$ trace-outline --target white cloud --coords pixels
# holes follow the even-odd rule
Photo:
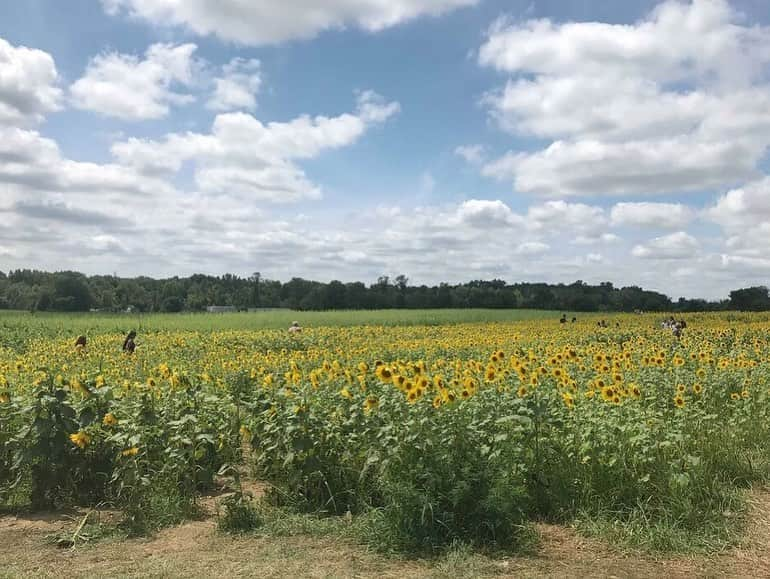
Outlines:
[[[573,243],[577,245],[593,245],[602,243],[603,244],[614,244],[622,240],[618,235],[611,233],[600,233],[595,235],[580,235],[573,239]]]
[[[214,92],[207,104],[207,108],[217,111],[244,110],[254,110],[256,106],[256,96],[262,84],[259,60],[253,59],[234,58],[223,68],[221,76],[214,79]]]
[[[756,176],[758,167],[770,142],[770,87],[767,83],[767,69],[770,64],[770,28],[743,25],[726,0],[696,0],[687,4],[670,0],[659,5],[647,18],[632,25],[615,25],[592,22],[556,24],[544,19],[512,24],[500,19],[493,27],[479,53],[479,63],[516,76],[501,89],[488,93],[483,100],[502,129],[516,134],[553,140],[544,150],[525,153],[511,152],[483,166],[484,175],[513,181],[516,190],[550,196],[625,195],[696,191],[719,186],[731,186]]]
[[[188,132],[167,135],[163,141],[144,140],[135,138],[113,145],[112,153],[119,162],[149,175],[178,172],[184,162],[193,162],[195,166],[195,182],[202,193],[275,201],[295,201],[302,198],[319,198],[321,190],[310,182],[296,164],[297,160],[314,158],[323,151],[348,146],[360,138],[367,129],[386,120],[399,111],[399,103],[388,103],[370,91],[359,94],[356,114],[343,114],[337,117],[318,116],[313,118],[305,115],[288,122],[273,122],[264,124],[251,115],[244,113],[228,113],[217,115],[210,134]]]
[[[123,12],[161,26],[183,26],[200,35],[216,35],[222,39],[252,45],[279,43],[287,40],[311,38],[322,31],[353,26],[369,31],[378,31],[424,15],[436,16],[455,9],[476,4],[478,0],[303,0],[288,3],[274,2],[270,0],[188,0],[101,0],[106,10],[110,15]]]
[[[676,191],[696,191],[740,182],[758,175],[756,165],[762,152],[739,141],[701,141],[688,137],[653,141],[633,141],[615,144],[599,141],[556,141],[546,149],[533,154],[521,153],[510,153],[484,166],[483,175],[503,180],[513,179],[517,191],[538,194],[549,197],[652,194]]]
[[[474,144],[473,145],[457,146],[454,153],[462,158],[470,164],[479,165],[484,161],[486,154],[484,145]]]
[[[15,128],[0,128],[0,183],[35,193],[63,193],[114,195],[125,194],[145,196],[158,195],[173,191],[173,187],[158,179],[141,175],[129,168],[115,164],[102,164],[73,161],[62,156],[55,141],[41,136],[38,132]]]
[[[736,24],[739,17],[726,0],[695,0],[686,3],[669,0],[658,5],[647,18],[633,25],[617,25],[594,22],[555,24],[548,20],[531,20],[521,24],[510,25],[504,20],[497,21],[490,30],[489,38],[478,54],[480,62],[504,71],[525,71],[536,74],[554,75],[577,70],[603,75],[650,77],[657,81],[670,82],[695,78],[713,78],[733,84],[740,81],[747,82],[760,73],[754,66],[757,60],[761,63],[770,61],[770,51],[763,43],[768,33],[767,29]]]
[[[740,231],[750,227],[759,225],[763,223],[770,223],[770,176],[761,180],[750,183],[740,188],[734,189],[722,195],[712,207],[708,208],[705,213],[708,218],[730,231]]]
[[[627,202],[614,205],[611,211],[611,221],[613,226],[633,226],[650,228],[673,229],[681,229],[693,219],[694,213],[688,206],[678,203]]]
[[[636,245],[632,251],[632,255],[639,258],[668,260],[689,259],[693,258],[696,254],[699,248],[699,244],[697,240],[686,232],[680,231],[664,236],[655,238],[646,244]]]
[[[520,255],[540,255],[550,251],[550,247],[547,243],[533,241],[535,242],[526,242],[519,245],[516,249],[516,253]]]
[[[561,200],[557,201],[549,201],[543,204],[530,206],[526,215],[527,227],[536,230],[572,231],[578,231],[584,234],[589,233],[600,234],[606,225],[606,219],[602,208],[579,203],[570,203]]]
[[[721,226],[727,237],[725,241],[725,249],[728,253],[723,256],[723,263],[740,264],[750,269],[761,262],[770,251],[770,176],[730,191],[719,197],[715,204],[702,212],[705,218]]]
[[[0,37],[0,124],[26,125],[40,122],[47,113],[59,110],[60,106],[61,90],[58,86],[59,79],[54,60],[51,55],[41,50],[28,48],[23,46],[15,47]]]
[[[84,75],[70,87],[71,99],[75,107],[127,120],[143,120],[164,118],[169,112],[171,107],[191,103],[195,98],[187,92],[176,92],[177,87],[188,88],[194,84],[197,71],[201,64],[194,59],[196,44],[153,44],[146,51],[143,60],[136,55],[122,54],[113,52],[101,54],[91,60]]]
[[[483,200],[471,199],[463,202],[457,209],[457,220],[461,223],[475,227],[486,228],[508,227],[522,223],[522,218],[511,210],[506,204],[499,200]]]

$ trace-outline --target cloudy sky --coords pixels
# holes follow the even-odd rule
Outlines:
[[[261,272],[266,277],[373,282],[380,275],[406,274],[414,284],[475,280],[632,283],[677,296],[719,298],[736,288],[770,282],[770,16],[766,0],[283,0],[29,0],[0,3],[0,270],[26,268],[156,276]]]

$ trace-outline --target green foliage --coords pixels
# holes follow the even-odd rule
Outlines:
[[[259,511],[252,500],[247,497],[241,492],[237,492],[223,499],[222,506],[225,512],[218,518],[218,526],[219,530],[227,533],[244,533],[251,532],[259,528],[263,525],[263,521]]]
[[[145,312],[199,311],[210,305],[228,305],[238,309],[257,308],[288,308],[296,310],[349,310],[451,308],[509,309],[514,308],[593,312],[646,310],[651,311],[710,311],[724,309],[729,303],[680,299],[675,305],[666,295],[636,287],[615,288],[609,281],[592,286],[580,280],[570,284],[520,283],[508,284],[502,280],[476,280],[454,285],[443,283],[436,286],[409,286],[407,277],[400,275],[392,280],[384,275],[368,286],[360,282],[345,283],[335,280],[325,283],[297,278],[284,282],[264,279],[258,272],[247,278],[228,274],[218,277],[197,274],[189,277],[158,280],[145,277],[130,279],[107,276],[87,277],[78,273],[17,270],[0,276],[0,308],[47,311],[86,311],[92,307],[110,311],[124,311],[128,308]],[[738,291],[729,304],[732,308],[744,301],[742,292],[752,292],[756,287]],[[750,296],[751,309],[769,309],[766,290],[764,302],[758,302]]]
[[[770,382],[765,314],[735,314],[729,324],[726,316],[699,317],[680,341],[652,327],[651,318],[631,315],[617,318],[625,327],[597,330],[591,320],[564,327],[557,320],[490,324],[308,328],[298,337],[282,331],[237,331],[232,328],[253,323],[258,316],[218,316],[225,331],[202,331],[210,316],[145,316],[138,352],[131,356],[120,353],[123,317],[7,316],[0,355],[0,501],[22,498],[37,508],[106,502],[122,510],[129,533],[145,533],[198,514],[198,495],[215,487],[217,476],[232,475],[237,492],[225,500],[219,523],[222,531],[337,532],[362,537],[378,550],[438,554],[472,548],[518,550],[531,543],[531,520],[579,521],[581,527],[619,541],[663,550],[726,546],[740,524],[741,502],[739,489],[770,481]],[[268,486],[271,505],[253,502],[242,491],[237,468],[245,461]],[[69,320],[90,326],[88,351],[74,348]],[[348,323],[370,319],[373,313],[315,314],[314,320]],[[411,320],[459,321],[460,312],[413,312]],[[149,331],[171,321],[187,332]],[[623,394],[603,400],[600,382]],[[382,322],[397,323],[402,312],[388,312]],[[681,384],[682,405],[673,402]]]
[[[17,417],[12,421],[20,427],[15,436],[6,443],[13,457],[9,471],[17,484],[28,478],[30,482],[30,498],[33,508],[40,509],[57,507],[75,502],[90,503],[101,501],[105,495],[110,462],[108,450],[101,444],[87,445],[85,441],[90,440],[102,417],[106,400],[100,397],[87,385],[81,386],[88,395],[83,403],[76,407],[72,402],[69,390],[54,384],[53,379],[49,377],[39,384],[36,396],[23,405],[16,407]],[[79,448],[72,436],[77,436],[83,447]]]

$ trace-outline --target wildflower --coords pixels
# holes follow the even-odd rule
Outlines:
[[[694,383],[692,387],[693,391],[696,395],[700,395],[702,392],[702,385],[699,383]]]
[[[521,385],[518,389],[516,394],[520,397],[525,397],[528,393],[527,387],[525,385]]]
[[[369,414],[371,411],[376,409],[379,405],[379,399],[375,396],[368,396],[364,403],[364,411]]]
[[[353,397],[349,390],[345,387],[339,391],[339,393],[343,398],[350,399]]]
[[[681,394],[677,394],[674,398],[674,403],[676,407],[680,409],[684,407],[685,405],[685,401]]]
[[[128,457],[135,456],[138,454],[139,450],[136,446],[129,448],[122,451],[121,454],[124,457]]]
[[[387,383],[392,380],[393,374],[391,370],[387,366],[381,365],[377,367],[375,372],[378,378],[383,382]]]
[[[71,442],[81,449],[85,449],[91,441],[91,436],[82,430],[78,432],[68,436]]]
[[[110,427],[115,426],[118,424],[118,420],[114,415],[112,412],[105,414],[104,418],[103,419],[103,424]]]

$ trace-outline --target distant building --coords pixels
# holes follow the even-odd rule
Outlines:
[[[213,305],[211,306],[207,306],[206,311],[209,313],[219,313],[236,312],[237,310],[235,306],[223,306]]]

